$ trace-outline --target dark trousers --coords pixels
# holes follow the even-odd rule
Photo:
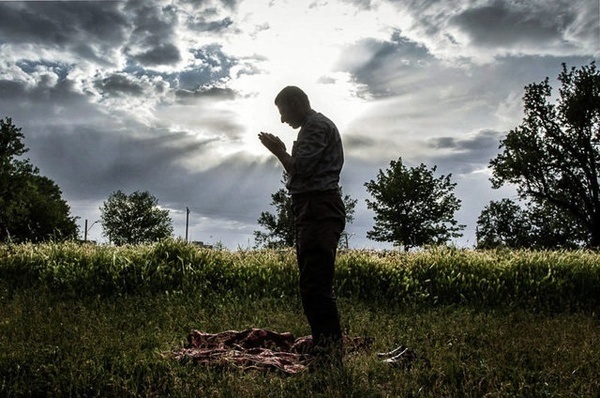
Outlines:
[[[343,202],[337,190],[335,191],[306,193],[292,196],[292,204],[296,226],[296,248],[300,279],[299,284],[303,308],[311,329],[314,343],[317,347],[340,342],[342,336],[336,300],[333,288],[335,261],[338,242],[345,225],[345,210]]]

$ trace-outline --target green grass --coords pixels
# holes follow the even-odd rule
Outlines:
[[[597,316],[579,313],[543,315],[521,310],[485,310],[459,306],[373,306],[351,299],[340,299],[340,306],[345,332],[352,336],[371,336],[375,339],[372,351],[346,357],[344,372],[287,376],[276,373],[242,372],[238,369],[222,370],[175,361],[169,353],[183,346],[187,334],[194,329],[210,332],[261,326],[276,331],[289,331],[299,336],[309,333],[297,299],[264,298],[252,300],[241,297],[204,297],[180,294],[58,300],[47,293],[28,290],[0,298],[0,396],[175,396],[254,397],[331,396],[335,397],[438,396],[532,396],[592,397],[600,395],[600,379],[596,376],[600,365],[600,325]],[[402,343],[411,347],[429,360],[429,366],[423,361],[416,361],[411,368],[397,368],[381,363],[374,352],[389,350]]]
[[[0,397],[42,396],[213,397],[586,397],[600,396],[600,370],[599,255],[591,252],[477,252],[441,249],[409,254],[347,251],[339,255],[337,284],[343,329],[347,335],[374,337],[373,351],[347,356],[342,371],[287,376],[277,373],[219,369],[175,361],[171,353],[184,345],[187,334],[194,329],[210,332],[259,327],[301,336],[309,334],[296,289],[297,276],[293,251],[203,251],[179,242],[165,242],[157,245],[119,248],[53,244],[47,245],[0,246]],[[416,361],[410,368],[392,367],[381,362],[374,353],[392,349],[403,343],[430,361]]]

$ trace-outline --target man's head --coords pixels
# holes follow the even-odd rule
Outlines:
[[[288,86],[282,89],[275,99],[275,105],[278,107],[282,123],[288,123],[293,129],[300,127],[306,116],[311,109],[309,100],[306,94],[299,88],[295,86]]]

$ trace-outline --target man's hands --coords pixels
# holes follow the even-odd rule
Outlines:
[[[260,132],[258,135],[259,139],[264,146],[272,153],[279,158],[282,154],[287,152],[285,144],[276,136],[272,134],[264,132]]]
[[[260,132],[258,135],[259,139],[264,146],[277,157],[283,166],[287,173],[292,173],[293,164],[293,160],[290,154],[287,153],[286,147],[284,143],[276,136],[272,134],[264,132]]]

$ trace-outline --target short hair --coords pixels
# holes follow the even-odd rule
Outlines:
[[[282,89],[276,97],[274,102],[277,105],[283,104],[288,105],[295,99],[297,99],[301,105],[305,107],[310,108],[310,103],[308,97],[305,92],[298,87],[294,86],[287,86]]]

